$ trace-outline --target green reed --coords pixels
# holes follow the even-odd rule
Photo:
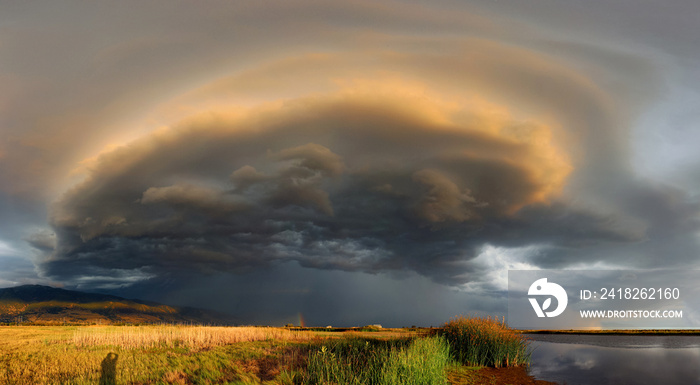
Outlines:
[[[427,337],[429,338],[384,340],[359,338],[329,342],[310,354],[308,364],[301,383],[305,385],[345,384],[352,385],[390,385],[407,384],[442,385],[446,384],[446,369],[449,362],[449,349],[447,344],[441,337]]]

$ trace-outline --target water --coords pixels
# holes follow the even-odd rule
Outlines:
[[[534,349],[529,372],[537,378],[569,385],[622,385],[665,384],[700,385],[700,336],[616,336],[594,335],[527,335],[532,341],[531,345]]]

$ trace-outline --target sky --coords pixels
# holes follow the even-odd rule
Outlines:
[[[699,3],[695,0],[361,1],[152,1],[89,2],[67,1],[0,2],[0,286],[42,284],[218,310],[232,314],[242,323],[272,324],[421,326],[438,325],[459,314],[505,315],[508,269],[699,269],[700,198],[700,93]]]

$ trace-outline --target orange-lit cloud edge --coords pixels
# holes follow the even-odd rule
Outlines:
[[[88,178],[92,174],[106,171],[102,166],[115,156],[125,159],[124,149],[167,140],[195,127],[202,130],[243,130],[267,119],[284,119],[285,114],[293,114],[305,106],[338,103],[373,104],[409,115],[434,130],[436,135],[451,132],[468,132],[519,150],[515,151],[472,148],[464,148],[465,154],[507,162],[523,169],[537,188],[526,199],[511,206],[509,212],[514,212],[528,204],[545,203],[560,195],[581,154],[576,146],[576,133],[563,127],[568,123],[559,111],[549,111],[541,105],[532,108],[508,95],[512,90],[487,87],[484,78],[470,85],[470,81],[489,73],[489,61],[482,58],[464,71],[474,71],[471,76],[459,75],[457,81],[447,81],[438,71],[426,72],[418,66],[406,65],[413,59],[394,52],[372,52],[359,54],[307,54],[283,59],[213,81],[163,103],[153,114],[171,123],[157,127],[135,140],[130,137],[126,142],[117,138],[94,155],[84,159],[71,171],[70,176]],[[520,57],[519,66],[529,67],[533,72],[546,72],[562,84],[562,88],[576,88],[573,93],[585,94],[605,109],[606,97],[584,76],[564,66],[552,64],[533,52],[520,49],[507,49],[497,43],[472,42],[476,47]],[[447,57],[436,60],[438,66],[454,66],[463,61],[463,57]]]

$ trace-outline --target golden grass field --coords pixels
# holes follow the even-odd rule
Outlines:
[[[291,380],[285,371],[292,372],[308,353],[309,342],[344,336],[356,336],[369,335],[386,338],[410,334],[405,332],[362,333],[358,332],[338,333],[287,330],[283,328],[259,327],[152,326],[0,326],[0,384],[187,384],[191,383],[240,384],[264,383],[269,384],[291,384]]]
[[[128,384],[135,385],[158,384],[240,384],[291,385],[299,383],[300,373],[303,374],[311,354],[335,341],[368,338],[379,340],[394,340],[426,333],[400,329],[365,332],[355,330],[342,332],[299,330],[269,327],[148,326],[0,326],[0,384],[96,384],[105,385]],[[463,366],[450,368],[449,379],[451,384],[499,384],[498,372],[491,373]],[[527,377],[523,368],[518,375]]]
[[[261,361],[273,361],[292,344],[318,338],[309,332],[297,332],[279,328],[176,326],[108,326],[72,327],[15,326],[0,328],[0,343],[2,350],[0,357],[0,384],[191,384],[193,379],[201,378],[200,383],[256,383],[263,382],[259,376],[268,377],[272,374],[254,367]],[[268,368],[280,372],[285,368]]]

